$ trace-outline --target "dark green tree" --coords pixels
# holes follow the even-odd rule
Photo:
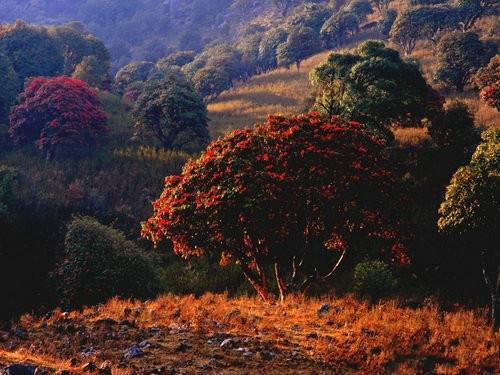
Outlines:
[[[187,80],[176,75],[170,75],[161,80],[151,80],[147,82],[135,104],[133,114],[136,124],[137,135],[143,137],[151,136],[157,139],[164,148],[197,152],[204,148],[210,139],[207,127],[207,111],[202,99],[196,92],[192,85]]]
[[[192,81],[197,92],[204,98],[208,99],[213,98],[217,96],[224,91],[230,88],[232,84],[229,76],[225,70],[215,67],[206,67],[197,71],[193,77]]]
[[[10,59],[14,69],[23,83],[26,78],[37,76],[53,76],[63,73],[64,59],[59,43],[52,37],[48,33],[46,29],[42,27],[29,25],[21,21],[17,22],[4,28],[0,32],[0,52],[3,52]]]
[[[260,43],[259,48],[258,63],[260,67],[263,71],[268,71],[274,69],[278,66],[277,55],[277,50],[280,44],[286,42],[288,36],[288,32],[282,28],[273,28],[265,33]]]
[[[0,89],[0,124],[6,124],[8,119],[8,115],[11,107],[15,100],[19,90],[21,86],[17,75],[12,66],[11,62],[4,54],[0,53],[0,82],[2,83]]]
[[[394,22],[390,32],[391,40],[401,48],[406,55],[410,55],[414,49],[418,40],[429,40],[435,44],[437,43],[438,35],[446,30],[451,30],[457,27],[458,23],[458,14],[454,8],[446,7],[417,7],[410,8],[398,14]]]
[[[477,34],[468,32],[464,33],[456,31],[443,36],[439,42],[437,48],[437,64],[435,76],[437,80],[441,81],[461,92],[481,66],[487,64],[493,53],[489,46],[481,41]]]
[[[317,91],[315,108],[326,116],[339,115],[364,123],[385,131],[389,126],[414,126],[420,123],[423,119],[435,116],[442,108],[442,98],[426,83],[418,66],[411,62],[402,60],[398,52],[385,46],[383,42],[377,41],[368,41],[359,45],[357,49],[350,53],[332,53],[326,62],[315,68],[311,73],[311,81]]]
[[[446,192],[446,197],[439,210],[440,217],[438,223],[440,230],[462,242],[466,240],[471,252],[475,253],[482,270],[483,276],[491,298],[491,322],[496,327],[500,326],[500,316],[498,312],[500,300],[500,249],[498,245],[500,240],[500,131],[496,129],[491,129],[483,134],[483,143],[478,146],[469,164],[458,169],[452,178]]]
[[[103,66],[94,55],[89,56],[85,56],[82,60],[75,68],[72,76],[86,82],[88,84],[93,87],[98,88],[103,88],[104,83],[108,81],[108,74],[109,70],[105,65]]]
[[[443,112],[436,116],[428,128],[429,133],[437,145],[444,150],[452,152],[458,156],[459,155],[470,157],[470,156],[480,140],[480,135],[474,123],[474,118],[467,105],[461,102],[455,102],[448,106]]]
[[[487,13],[491,9],[498,8],[500,4],[498,0],[459,0],[457,9],[459,13],[460,19],[460,24],[462,28],[462,31],[467,31],[471,29],[475,24],[477,20]]]
[[[359,19],[354,13],[345,11],[340,11],[328,19],[324,24],[321,30],[321,38],[324,44],[329,48],[337,48],[344,44],[347,38],[356,34],[359,30]]]
[[[288,67],[293,64],[295,64],[299,70],[301,62],[306,58],[320,51],[321,49],[321,42],[319,34],[312,29],[307,27],[300,28],[291,30],[286,41],[280,45],[277,50],[277,57],[278,65]]]
[[[118,71],[115,77],[114,88],[116,92],[122,95],[126,89],[127,86],[134,82],[139,81],[145,82],[154,68],[154,64],[150,62],[142,61],[140,62],[133,62],[125,66]]]

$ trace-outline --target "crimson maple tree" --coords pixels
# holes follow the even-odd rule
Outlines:
[[[219,140],[212,142],[200,157],[187,163],[181,175],[166,177],[164,192],[154,204],[154,215],[143,225],[142,234],[156,243],[166,239],[172,241],[174,253],[186,258],[210,253],[219,255],[221,264],[238,263],[247,279],[265,300],[273,299],[268,279],[268,272],[272,267],[281,299],[290,290],[303,290],[313,283],[333,275],[347,252],[369,251],[369,246],[400,262],[408,262],[402,239],[403,226],[394,213],[400,200],[395,189],[396,184],[388,159],[384,155],[384,143],[372,136],[361,124],[334,118],[326,122],[317,112],[295,117],[270,116],[267,122],[252,129],[237,130]]]
[[[24,91],[20,96],[19,104],[13,108],[10,116],[9,133],[14,142],[19,145],[33,143],[46,154],[47,160],[59,153],[74,153],[91,150],[98,146],[107,132],[107,116],[103,110],[97,93],[84,82],[78,79],[63,76],[52,78],[37,77],[28,81]]]

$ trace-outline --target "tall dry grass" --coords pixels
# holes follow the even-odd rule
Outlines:
[[[311,298],[300,296],[289,296],[283,304],[268,304],[257,298],[243,297],[231,299],[224,295],[207,294],[200,297],[166,295],[145,303],[115,299],[98,308],[88,308],[81,312],[65,313],[64,318],[90,326],[99,320],[112,318],[118,322],[128,318],[130,311],[135,311],[134,321],[138,328],[167,327],[174,325],[202,335],[208,335],[222,331],[238,337],[253,337],[265,342],[269,342],[281,350],[290,351],[298,350],[310,359],[327,364],[337,373],[379,374],[383,373],[402,374],[428,373],[449,374],[483,374],[500,372],[499,352],[500,342],[500,331],[494,333],[488,325],[485,310],[470,310],[456,307],[451,311],[444,311],[436,304],[430,301],[419,308],[405,307],[395,300],[388,300],[373,304],[348,296],[340,298],[333,297]],[[61,311],[56,311],[51,318],[37,319],[31,316],[24,316],[20,323],[31,332],[49,327],[61,318]],[[318,316],[318,308],[325,303],[330,305],[329,311]],[[58,362],[65,359],[58,357]]]

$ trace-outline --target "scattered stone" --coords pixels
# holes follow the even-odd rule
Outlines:
[[[141,348],[139,346],[135,345],[131,347],[124,352],[124,358],[128,360],[134,358],[143,356],[145,354]]]
[[[259,351],[258,354],[259,358],[263,360],[270,360],[274,357],[274,353],[269,351]]]
[[[103,318],[102,318],[96,321],[95,322],[96,325],[100,325],[111,326],[117,325],[118,323],[117,321],[111,318],[107,317]]]
[[[190,343],[186,342],[182,342],[178,344],[175,349],[175,352],[179,353],[180,352],[185,352],[193,347],[192,346]]]
[[[316,332],[312,332],[308,334],[307,333],[306,338],[311,339],[318,339],[319,336],[318,335]]]
[[[330,310],[330,305],[328,304],[323,304],[317,311],[317,315],[320,316],[325,314],[329,312]]]
[[[97,370],[97,366],[92,362],[88,362],[82,366],[82,371],[85,372],[93,373],[94,372]]]
[[[243,356],[247,358],[252,356],[253,354],[252,352],[248,351],[246,352],[245,353],[244,351]]]
[[[291,328],[290,326],[291,330],[296,331],[300,331],[301,329],[301,327],[299,325],[295,324],[296,325],[292,325]]]
[[[27,339],[28,335],[27,331],[21,328],[17,327],[11,331],[11,334],[16,337],[20,339]]]
[[[34,375],[36,370],[36,366],[29,364],[14,364],[5,368],[5,374],[8,375]]]
[[[221,348],[230,348],[234,346],[234,340],[230,338],[226,338],[228,339],[223,340],[221,344],[220,345]]]
[[[151,335],[152,334],[156,335],[161,333],[163,331],[158,327],[154,327],[150,328]]]
[[[369,337],[372,337],[376,335],[376,332],[367,328],[362,328],[361,331],[363,334]]]
[[[223,332],[219,332],[215,333],[211,336],[208,338],[214,341],[222,341],[226,339],[231,337],[231,335]]]
[[[99,351],[95,350],[93,347],[89,347],[91,348],[85,349],[80,353],[80,354],[85,357],[88,357],[93,356],[99,354]]]
[[[143,341],[138,344],[139,348],[143,349],[147,349],[154,346],[153,345],[153,344],[147,340],[145,340]]]

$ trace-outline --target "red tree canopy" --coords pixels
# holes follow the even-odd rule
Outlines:
[[[68,152],[85,151],[98,146],[100,141],[107,132],[107,118],[102,108],[97,93],[84,82],[78,79],[66,77],[47,78],[37,77],[28,81],[24,91],[20,96],[20,103],[13,108],[10,118],[9,133],[16,144],[25,144],[33,142],[51,158],[58,151]]]
[[[300,272],[306,279],[299,285],[307,285],[309,280],[320,278],[325,258],[331,260],[337,249],[342,254],[348,249],[354,251],[369,251],[370,246],[399,261],[407,261],[401,238],[401,226],[395,214],[395,207],[400,200],[394,190],[396,184],[384,152],[384,145],[368,133],[362,125],[334,118],[330,121],[323,121],[317,113],[288,118],[270,115],[268,122],[253,129],[238,130],[212,143],[200,158],[187,164],[181,176],[168,177],[162,195],[154,204],[154,214],[143,226],[143,235],[157,243],[165,238],[170,240],[176,253],[184,258],[211,253],[219,254],[222,264],[234,261],[240,264],[247,278],[264,298],[270,297],[264,269],[273,264],[281,293],[289,286],[296,286]],[[283,279],[286,273],[294,274],[287,286]]]

